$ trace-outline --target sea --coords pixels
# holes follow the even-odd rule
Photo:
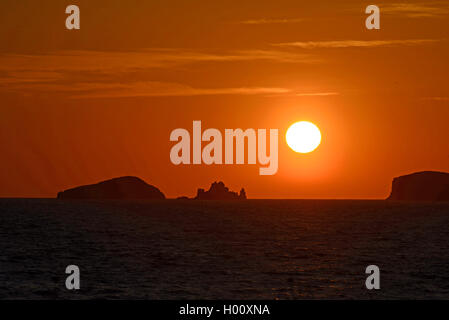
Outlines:
[[[276,299],[449,299],[449,203],[424,203],[359,200],[273,200],[217,201],[174,200],[154,201],[86,201],[47,199],[0,199],[0,299]],[[80,271],[80,290],[66,289],[66,268],[70,265],[77,265]],[[380,289],[368,290],[365,283],[368,276],[365,269],[372,264],[379,268]]]

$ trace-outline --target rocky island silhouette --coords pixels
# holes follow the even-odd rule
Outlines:
[[[239,193],[229,190],[222,181],[216,181],[211,184],[210,188],[206,191],[205,189],[201,188],[197,188],[197,194],[194,198],[190,198],[186,196],[182,196],[177,198],[177,200],[247,200],[246,192],[244,188],[241,189]]]
[[[165,195],[156,187],[149,184],[137,177],[131,176],[124,176],[107,180],[94,184],[80,186],[62,191],[57,194],[57,199],[166,199]],[[210,188],[206,191],[200,187],[197,191],[197,194],[195,198],[182,197],[176,199],[202,200],[242,200],[247,199],[245,191],[243,187],[239,193],[235,192],[229,190],[222,181],[212,183]]]
[[[130,176],[126,176],[103,181],[95,184],[81,186],[66,190],[58,193],[57,198],[60,199],[166,199],[165,195],[156,187],[149,184],[137,177]],[[394,178],[392,184],[391,192],[389,196],[386,200],[409,201],[449,201],[449,173],[433,171],[422,171]],[[229,190],[222,181],[216,181],[211,184],[209,189],[198,188],[196,196],[192,198],[184,196],[176,198],[180,200],[243,200],[247,199],[246,191],[243,187],[239,193]]]
[[[240,193],[234,192],[229,190],[222,181],[212,183],[208,191],[203,190],[205,189],[200,188],[197,190],[197,194],[194,200],[243,200],[247,199],[245,190],[243,187],[240,191]]]
[[[411,201],[449,201],[449,173],[432,171],[422,171],[394,178],[392,184],[392,188],[391,193],[387,199],[388,200]]]
[[[140,178],[131,176],[125,176],[111,179],[94,184],[81,186],[66,190],[58,193],[57,198],[60,199],[165,199],[165,195],[157,188],[148,184]]]

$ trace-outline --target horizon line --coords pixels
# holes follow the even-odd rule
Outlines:
[[[385,198],[249,198],[242,200],[197,200],[192,198],[184,199],[179,199],[176,197],[167,197],[164,199],[147,199],[143,198],[129,199],[116,199],[112,198],[106,199],[88,199],[90,198],[82,199],[59,199],[55,197],[19,197],[21,196],[13,197],[4,197],[0,196],[0,200],[10,199],[13,200],[23,199],[40,200],[48,200],[83,201],[162,201],[166,200],[187,201],[193,200],[196,201],[202,201],[211,202],[215,201],[220,202],[243,202],[249,200],[336,200],[367,201],[388,200]]]

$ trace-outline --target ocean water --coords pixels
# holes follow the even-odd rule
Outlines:
[[[298,200],[251,200],[239,202],[193,201],[170,200],[162,201],[65,201],[53,199],[0,199],[0,299],[303,299],[449,299],[449,203],[409,203],[378,201]],[[65,267],[72,264],[79,266],[81,273],[81,290],[69,291],[65,288]],[[365,286],[365,268],[372,263],[380,267],[380,290],[367,290]]]

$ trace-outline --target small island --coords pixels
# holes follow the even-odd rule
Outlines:
[[[165,199],[165,195],[157,188],[146,183],[146,182],[139,178],[131,176],[125,176],[104,181],[94,184],[81,186],[63,191],[58,193],[57,198],[60,199]]]
[[[200,187],[197,191],[197,196],[193,199],[198,200],[246,200],[246,193],[243,187],[240,191],[240,193],[234,192],[229,190],[221,180],[220,182],[216,182],[212,183],[208,191],[206,191]]]
[[[392,184],[392,188],[391,193],[387,199],[388,200],[411,201],[449,201],[449,173],[430,171],[422,171],[424,172],[419,172],[394,178]]]
[[[246,200],[247,198],[246,193],[244,188],[241,189],[239,193],[231,191],[225,185],[222,181],[217,182],[213,182],[208,190],[206,191],[202,188],[198,188],[196,197],[192,198],[185,197],[185,196],[176,198],[179,200]]]
[[[102,200],[113,199],[126,199],[130,200],[147,199],[166,199],[165,195],[156,187],[148,184],[140,178],[132,176],[124,176],[107,180],[94,184],[80,186],[62,191],[57,194],[57,199],[98,199]],[[225,185],[222,181],[211,183],[210,189],[206,191],[200,187],[197,191],[197,195],[193,198],[184,196],[176,198],[179,200],[243,200],[247,199],[246,193],[243,187],[239,193],[231,191]]]

